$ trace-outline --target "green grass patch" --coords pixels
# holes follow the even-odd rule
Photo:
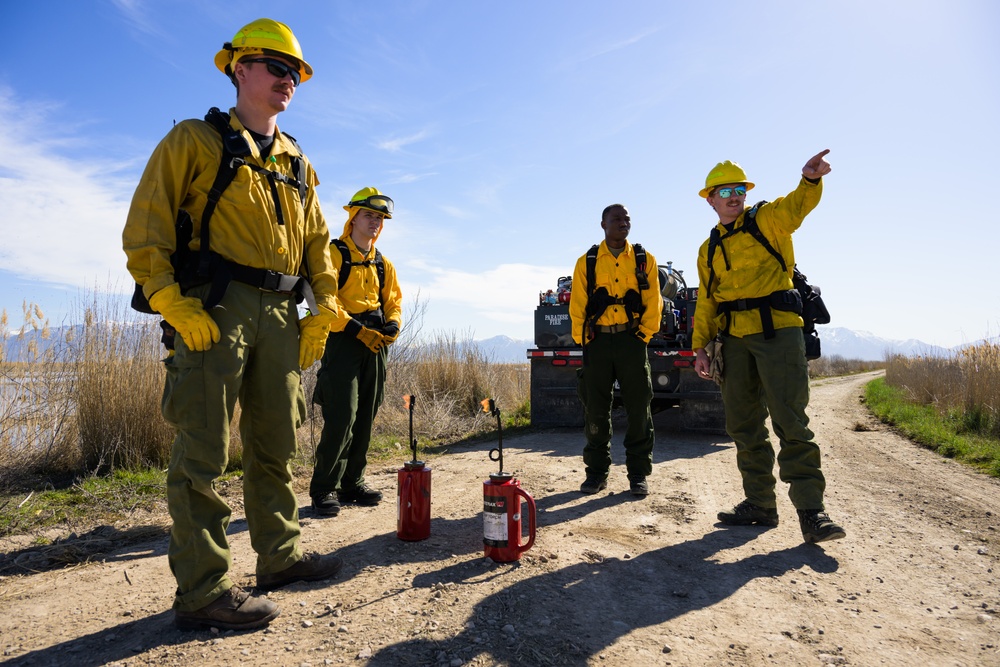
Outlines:
[[[975,427],[980,425],[981,417],[974,415],[970,416],[953,409],[944,414],[932,405],[923,405],[910,401],[904,391],[886,384],[883,377],[866,384],[865,401],[870,410],[882,421],[893,426],[909,439],[942,455],[971,465],[995,477],[1000,477],[1000,440],[984,435]]]
[[[151,509],[165,497],[165,471],[153,469],[134,471],[118,470],[106,476],[94,476],[74,480],[58,489],[50,485],[38,492],[10,494],[0,497],[0,535],[32,532],[37,529],[66,524],[70,525],[110,523],[139,509]]]

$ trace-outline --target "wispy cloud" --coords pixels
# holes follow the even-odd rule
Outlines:
[[[428,172],[424,173],[407,173],[394,176],[390,179],[389,183],[394,184],[407,184],[419,181],[438,175],[438,172]]]
[[[168,37],[167,33],[161,29],[151,15],[152,11],[145,0],[111,0],[111,4],[119,10],[128,24],[137,31],[146,35],[151,35],[160,38]]]
[[[447,215],[462,220],[470,220],[475,217],[473,213],[455,206],[447,205],[442,205],[441,208]]]
[[[422,141],[430,135],[425,129],[410,136],[384,140],[376,143],[377,148],[390,152],[398,152],[408,145]]]
[[[52,104],[27,102],[8,88],[0,88],[0,116],[7,118],[6,151],[18,159],[0,164],[0,199],[3,203],[6,239],[0,252],[3,267],[23,279],[73,287],[92,287],[96,280],[120,280],[127,275],[124,270],[125,260],[121,248],[121,232],[127,212],[133,184],[122,172],[132,164],[117,163],[91,156],[84,159],[68,157],[69,149],[83,148],[82,143],[69,135],[76,129],[51,120],[60,110]]]
[[[610,43],[599,45],[591,51],[576,55],[561,62],[557,69],[558,70],[573,68],[588,61],[628,48],[661,31],[661,27],[650,27],[629,37]]]

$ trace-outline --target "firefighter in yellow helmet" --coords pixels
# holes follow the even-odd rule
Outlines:
[[[277,129],[276,116],[288,107],[299,84],[313,75],[290,28],[270,19],[259,19],[242,28],[216,55],[215,64],[237,86],[237,103],[226,115],[213,108],[204,121],[191,119],[177,124],[156,147],[137,186],[122,235],[128,268],[151,308],[162,316],[173,335],[173,352],[167,359],[162,414],[176,429],[167,479],[167,503],[173,522],[167,560],[177,582],[174,621],[181,629],[216,628],[242,630],[265,626],[280,613],[276,603],[243,590],[228,575],[233,560],[225,534],[232,510],[213,487],[227,465],[230,429],[237,397],[240,401],[246,517],[256,556],[256,587],[267,591],[298,581],[324,580],[337,574],[343,564],[338,556],[302,553],[297,499],[293,489],[290,462],[296,451],[296,430],[305,408],[300,369],[312,365],[322,353],[336,307],[336,275],[329,253],[329,234],[315,190],[319,179],[294,140]],[[191,216],[190,243],[184,244],[175,222]],[[310,314],[299,317],[296,300],[307,302]]]
[[[349,213],[342,235],[331,243],[331,255],[340,279],[334,318],[319,372],[313,400],[322,407],[324,424],[310,487],[313,509],[319,517],[337,516],[343,504],[376,505],[382,500],[382,493],[366,484],[365,473],[373,423],[383,399],[387,349],[396,339],[402,325],[402,297],[394,265],[375,247],[385,220],[393,217],[393,201],[373,186],[358,191],[343,208]]]
[[[831,171],[825,150],[806,161],[799,184],[790,194],[748,209],[745,202],[747,191],[755,187],[738,164],[726,160],[712,168],[699,195],[708,201],[719,221],[699,250],[698,265],[700,285],[691,344],[696,353],[695,371],[704,378],[710,377],[712,366],[705,348],[720,334],[722,361],[721,389],[726,415],[726,428],[737,447],[737,464],[742,476],[745,499],[730,510],[719,512],[718,518],[723,524],[778,526],[773,468],[775,456],[765,423],[769,414],[780,446],[777,458],[781,480],[789,484],[789,496],[796,510],[805,542],[821,542],[845,537],[845,530],[831,520],[824,506],[825,479],[820,467],[820,450],[808,425],[809,382],[801,315],[794,308],[795,298],[792,274],[795,263],[792,235],[818,203],[822,193],[822,177]]]

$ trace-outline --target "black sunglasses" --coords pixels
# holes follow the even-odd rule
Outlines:
[[[240,61],[246,63],[258,63],[265,64],[267,69],[270,74],[280,79],[290,75],[295,88],[299,85],[301,78],[300,72],[295,68],[279,60],[264,57],[260,58],[249,59]]]

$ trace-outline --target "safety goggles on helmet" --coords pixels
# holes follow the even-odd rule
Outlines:
[[[295,88],[299,85],[301,79],[301,75],[298,69],[274,58],[261,57],[259,58],[251,58],[239,61],[245,63],[258,63],[265,64],[267,69],[270,74],[280,79],[290,75]]]
[[[745,196],[747,191],[746,185],[740,185],[733,187],[726,187],[717,189],[715,192],[720,198],[726,199],[730,198],[734,194],[737,196]]]
[[[361,207],[370,209],[391,216],[393,212],[393,202],[391,198],[381,195],[372,195],[360,200],[353,200],[347,205],[353,207]]]

